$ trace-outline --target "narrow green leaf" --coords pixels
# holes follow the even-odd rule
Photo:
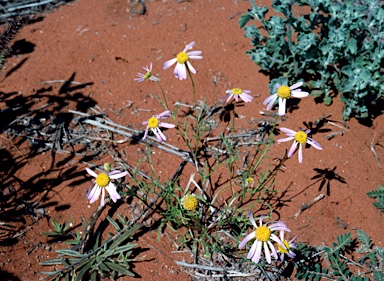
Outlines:
[[[83,276],[87,273],[92,265],[92,262],[88,262],[79,272],[76,278],[76,281],[81,281]]]
[[[78,257],[84,257],[87,255],[83,254],[82,254],[76,251],[68,249],[60,249],[55,251],[58,253],[64,255]]]
[[[118,264],[111,262],[105,261],[106,264],[111,270],[116,271],[124,275],[133,277],[134,275],[133,273],[124,267]]]
[[[117,231],[120,231],[121,229],[118,223],[109,216],[107,216],[107,220],[115,227]]]

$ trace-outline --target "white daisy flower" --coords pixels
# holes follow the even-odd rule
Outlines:
[[[86,171],[92,176],[96,178],[91,184],[90,188],[86,197],[90,200],[90,204],[94,203],[99,197],[101,193],[102,196],[100,205],[104,207],[105,189],[108,192],[113,202],[115,202],[121,198],[116,189],[116,185],[111,182],[111,179],[117,179],[123,177],[129,173],[127,171],[123,172],[116,170],[109,173],[103,173],[97,174],[92,170],[86,167]]]
[[[167,138],[165,136],[160,129],[160,127],[169,128],[173,128],[177,127],[173,124],[165,123],[159,120],[167,118],[171,116],[169,110],[166,111],[165,111],[160,114],[152,116],[149,120],[142,123],[143,125],[147,125],[144,135],[142,139],[143,140],[145,140],[148,134],[149,128],[154,133],[157,139],[161,142]]]
[[[309,129],[305,131],[300,131],[296,132],[290,129],[286,128],[280,128],[280,131],[284,132],[289,137],[281,139],[278,139],[277,142],[284,142],[292,140],[294,140],[294,141],[288,153],[288,158],[290,158],[293,154],[297,148],[297,145],[299,145],[299,150],[298,157],[299,163],[302,163],[303,158],[302,153],[302,146],[306,144],[307,143],[319,150],[323,150],[322,149],[321,145],[311,138],[307,137],[310,132],[310,130]]]
[[[299,82],[289,87],[284,85],[280,86],[279,84],[276,84],[277,89],[278,88],[277,92],[273,95],[269,96],[268,98],[264,100],[263,105],[267,105],[267,110],[270,110],[277,99],[279,100],[279,105],[278,114],[279,116],[283,116],[285,115],[286,107],[286,100],[291,97],[300,98],[306,97],[310,94],[308,92],[304,92],[300,89],[298,89],[303,83],[304,82]]]
[[[181,80],[185,80],[187,76],[186,72],[186,68],[188,68],[192,73],[196,74],[196,71],[191,64],[190,65],[189,59],[202,59],[202,55],[201,57],[202,51],[195,51],[187,52],[188,50],[192,48],[195,43],[194,41],[187,45],[186,46],[182,52],[178,53],[177,57],[167,61],[163,64],[163,69],[165,70],[167,69],[175,63],[176,63],[175,70],[174,68],[174,73],[175,77]]]
[[[239,88],[234,88],[226,91],[226,95],[225,98],[228,96],[227,102],[228,104],[232,97],[234,98],[237,103],[239,98],[239,97],[245,102],[250,102],[254,99],[253,98],[250,94],[251,94],[251,91],[249,90],[243,90]]]

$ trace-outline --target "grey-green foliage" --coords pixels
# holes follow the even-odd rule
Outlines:
[[[325,104],[330,105],[335,94],[340,92],[340,98],[345,104],[343,118],[348,119],[352,117],[360,118],[375,117],[374,108],[384,96],[384,78],[383,74],[384,56],[384,9],[381,0],[344,0],[340,1],[324,0],[273,0],[272,5],[277,15],[267,16],[268,7],[259,7],[251,0],[254,7],[241,17],[239,21],[240,27],[245,29],[245,36],[252,39],[253,48],[247,52],[262,69],[268,71],[272,78],[283,76],[289,79],[290,83],[296,82],[299,78],[305,80],[312,96],[322,98]],[[309,8],[300,8],[300,12],[291,12],[294,5],[303,6],[309,6]],[[257,21],[256,25],[245,25],[251,20]]]
[[[8,46],[11,41],[16,35],[24,25],[26,23],[27,19],[26,17],[17,20],[13,20],[9,25],[0,35],[0,68],[2,67],[4,59],[9,53],[9,46]]]
[[[370,280],[373,275],[373,280],[378,281],[384,280],[384,269],[383,265],[384,253],[384,249],[373,245],[373,243],[368,235],[362,229],[357,229],[357,239],[352,239],[350,232],[337,237],[337,242],[332,243],[332,246],[311,247],[305,244],[298,244],[298,255],[294,262],[297,269],[296,277],[302,280],[348,280],[363,281]],[[355,247],[360,244],[359,248]]]
[[[380,183],[378,186],[378,190],[374,190],[367,193],[367,195],[371,198],[375,198],[379,201],[373,203],[375,207],[379,209],[382,212],[384,212],[384,188]]]
[[[56,280],[82,280],[85,278],[95,281],[99,279],[100,275],[107,276],[112,280],[120,276],[134,276],[134,274],[130,269],[132,250],[138,245],[126,242],[140,228],[140,224],[132,226],[119,214],[119,221],[115,221],[111,217],[107,217],[108,221],[114,226],[117,232],[116,234],[110,233],[110,237],[103,242],[101,240],[101,232],[96,232],[93,249],[87,253],[79,253],[79,247],[75,247],[71,249],[60,249],[55,251],[59,254],[58,258],[45,261],[39,264],[49,266],[60,266],[60,268],[55,267],[55,271],[51,272],[41,272],[47,274],[49,278],[56,278]]]

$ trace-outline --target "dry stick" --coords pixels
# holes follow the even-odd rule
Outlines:
[[[294,216],[294,218],[296,218],[305,210],[309,208],[315,203],[319,201],[325,197],[325,195],[323,194],[321,194],[319,195],[312,200],[312,201],[307,204],[302,204],[302,205],[299,210]]]
[[[376,133],[375,132],[371,143],[371,144],[370,148],[373,153],[375,156],[378,163],[379,169],[380,167],[380,159],[378,155],[375,150],[375,146],[376,144],[374,142]]]
[[[235,270],[231,270],[227,269],[212,267],[203,265],[195,264],[190,264],[185,262],[179,261],[175,261],[175,263],[181,266],[191,267],[193,268],[205,270],[216,271],[222,272],[226,272],[225,276],[232,277],[242,277],[253,276],[256,274],[254,273],[242,273]],[[224,277],[224,275],[214,275],[217,277]],[[199,275],[204,276],[206,275],[199,273]],[[209,276],[213,277],[213,275],[209,275]]]
[[[167,147],[163,144],[158,144],[154,142],[149,145],[152,145],[169,153],[179,157],[188,161],[189,162],[194,163],[187,152],[183,151],[181,149],[175,148],[178,149],[176,150],[174,149],[175,147],[171,149]],[[133,137],[135,136],[133,134],[108,126],[96,121],[88,119],[81,121],[84,123],[92,125],[109,131],[117,133],[126,137],[134,138]],[[138,142],[144,143],[148,143],[141,140]],[[154,137],[152,140],[155,141]],[[150,138],[152,137],[147,137]]]
[[[331,121],[327,121],[328,124],[338,127],[344,130],[349,131],[348,129]]]

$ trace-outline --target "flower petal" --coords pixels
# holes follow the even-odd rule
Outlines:
[[[299,147],[298,157],[299,163],[302,163],[303,159],[302,150],[302,144],[300,144]]]
[[[97,173],[96,173],[92,170],[88,168],[86,168],[87,173],[96,178],[97,177]]]
[[[168,111],[165,111],[155,116],[158,118],[159,119],[169,118],[171,115],[171,111],[167,110]]]
[[[271,262],[271,257],[270,252],[267,246],[267,243],[264,242],[263,245],[264,249],[264,253],[266,258],[267,263],[270,264]]]
[[[102,193],[101,198],[100,206],[104,206],[105,204],[105,188],[100,188],[102,189]]]
[[[268,104],[267,110],[271,110],[269,109],[273,107],[272,106],[275,101],[278,97],[277,94],[273,94],[275,95],[270,95],[269,97],[264,100],[263,105],[267,105]]]
[[[186,45],[183,51],[184,52],[185,52],[192,48],[195,44],[195,43],[193,40],[192,42]]]
[[[166,137],[165,136],[159,128],[154,129],[157,131],[161,138],[161,139],[165,141],[166,139]]]
[[[295,151],[297,147],[297,143],[298,142],[294,141],[288,153],[288,158],[290,158],[293,154]]]
[[[229,96],[226,102],[228,104],[233,96],[235,96],[233,94],[229,94]],[[228,92],[228,91],[227,90],[227,92]]]
[[[291,90],[295,89],[299,87],[304,83],[302,82],[298,82],[289,87]]]
[[[202,53],[202,51],[190,51],[192,52],[187,52],[188,57],[194,59],[202,59],[202,56],[200,56]]]
[[[250,221],[255,228],[257,228],[256,222],[255,222],[252,211],[250,210],[248,214],[248,216],[250,220]]]
[[[170,128],[174,128],[177,126],[173,124],[160,122],[159,125],[159,127]]]
[[[253,99],[254,98],[250,95],[244,92],[240,95],[240,98],[245,102],[251,102]]]
[[[239,249],[243,248],[246,244],[248,242],[256,236],[254,235],[256,235],[254,231],[253,231],[245,237],[239,244]]]
[[[174,59],[171,59],[167,61],[163,64],[163,70],[166,70],[167,69],[175,63],[177,62],[177,58],[172,58]]]
[[[121,198],[119,194],[117,193],[117,189],[115,184],[111,183],[107,185],[105,189],[107,190],[113,202],[115,202],[119,199]]]
[[[109,174],[110,179],[117,179],[123,177],[128,174],[128,171],[125,171],[120,173],[114,174]]]
[[[307,138],[307,143],[314,147],[315,148],[319,150],[322,150],[323,149],[320,144],[311,138]]]
[[[192,73],[196,74],[197,72],[194,67],[193,67],[189,61],[186,62],[186,63],[188,67],[188,68]]]
[[[256,241],[252,244],[251,248],[248,253],[247,256],[248,259],[252,259],[255,254],[256,250],[257,244],[258,241]]]
[[[149,126],[147,126],[143,137],[142,140],[145,140],[148,134]]]
[[[289,141],[294,139],[294,137],[292,136],[290,137],[288,137],[280,139],[277,140],[278,143]]]
[[[102,190],[103,189],[99,186],[95,184],[94,191],[91,197],[91,194],[89,197],[91,198],[87,198],[90,200],[90,204],[94,203],[99,197]]]
[[[252,259],[253,262],[258,263],[260,261],[262,246],[262,242],[258,240],[257,239],[257,244],[255,254]],[[255,242],[256,244],[256,241]]]
[[[285,115],[286,107],[286,99],[279,98],[279,105],[278,114],[279,116],[283,116]]]
[[[294,131],[290,129],[284,127],[280,127],[282,128],[279,128],[279,130],[285,133],[289,136],[294,136],[297,132]]]
[[[307,92],[302,91],[300,90],[301,91],[294,90],[296,91],[291,91],[291,96],[297,98],[301,98],[306,97],[310,94]]]

